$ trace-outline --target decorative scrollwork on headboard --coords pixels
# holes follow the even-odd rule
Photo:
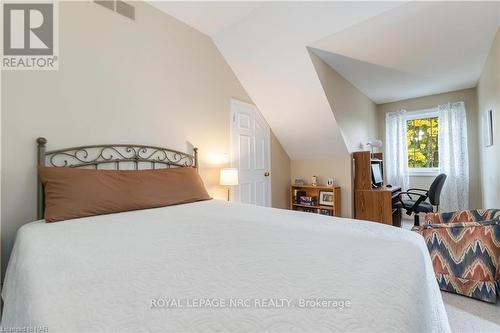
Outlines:
[[[63,167],[78,168],[91,167],[98,169],[100,165],[110,165],[112,169],[119,170],[122,165],[127,163],[136,169],[156,169],[159,165],[167,168],[176,167],[191,167],[198,168],[198,153],[197,148],[193,148],[193,155],[166,148],[142,145],[120,144],[94,145],[74,147],[51,151],[46,151],[46,146],[47,140],[44,138],[37,138],[38,166]],[[38,219],[43,218],[43,189],[41,184],[38,180]]]

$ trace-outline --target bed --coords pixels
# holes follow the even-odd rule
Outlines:
[[[412,232],[381,224],[212,200],[193,203],[74,219],[58,223],[46,223],[42,220],[26,224],[19,229],[8,268],[2,293],[4,304],[2,327],[42,327],[51,332],[156,332],[255,331],[296,332],[310,331],[449,332],[449,325],[428,252],[422,238]],[[184,167],[198,166],[192,154],[188,162],[179,163]],[[42,150],[40,161],[46,161],[46,153]],[[150,162],[132,158],[129,162]]]

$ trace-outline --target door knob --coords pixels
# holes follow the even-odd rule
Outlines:
[[[269,172],[265,172],[264,175],[266,177],[267,177],[271,174]]]

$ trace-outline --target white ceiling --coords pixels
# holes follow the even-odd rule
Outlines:
[[[346,155],[347,148],[308,53],[306,46],[312,46],[315,52],[343,76],[376,102],[382,102],[436,93],[473,86],[477,81],[499,20],[499,3],[414,3],[392,2],[189,2],[154,2],[154,6],[211,36],[218,48],[266,119],[291,159],[335,158],[336,154]]]
[[[291,159],[314,159],[344,157],[349,153],[308,53],[306,46],[311,43],[383,12],[398,5],[397,3],[323,2],[266,2],[257,7],[239,21],[216,32],[211,32],[212,38],[244,87],[267,121]],[[163,3],[161,9],[170,14],[175,12],[187,21],[199,16],[213,6],[220,8],[224,7],[225,3],[199,3],[195,6],[178,3]],[[219,19],[224,19],[222,14]]]
[[[315,53],[377,104],[462,89],[476,86],[499,24],[499,2],[417,2],[398,7],[343,31],[332,35],[311,45],[316,48]]]
[[[151,3],[156,7],[173,16],[196,29],[210,36],[212,36],[218,32],[240,21],[254,10],[262,5],[262,2],[226,1],[219,2],[213,1],[200,2],[164,1],[152,0]]]

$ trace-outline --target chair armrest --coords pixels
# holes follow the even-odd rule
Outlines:
[[[402,195],[405,194],[412,200],[414,199],[410,196],[413,195],[419,196],[415,203],[410,210],[415,211],[416,209],[420,204],[421,203],[427,199],[427,194],[423,194],[407,191],[405,192],[400,192],[399,195],[399,200],[402,206],[404,207],[404,204],[402,200]]]
[[[500,220],[493,219],[495,220],[480,221],[464,222],[446,223],[428,224],[424,224],[419,227],[422,229],[433,229],[454,228],[464,228],[479,227],[483,227],[495,225],[500,225]]]
[[[472,222],[485,221],[497,219],[500,219],[500,209],[484,209],[482,210],[464,210],[455,212],[445,213],[429,213],[425,215],[424,223],[430,224],[443,223],[451,223]]]
[[[490,236],[494,238],[496,242],[500,242],[500,220],[496,219],[492,220],[476,222],[463,222],[449,223],[423,224],[419,226],[413,226],[412,231],[416,232],[424,236],[429,236],[432,232],[436,232],[440,233],[445,232],[450,229],[454,229],[456,230],[451,232],[455,233],[457,230],[455,229],[471,229],[469,230],[474,233],[474,228],[491,228],[491,230],[498,230],[497,232],[493,232]],[[469,238],[465,237],[464,240],[467,241]],[[484,235],[484,232],[479,233]]]
[[[424,220],[424,224],[434,224],[447,223],[445,222],[444,222],[442,213],[436,212],[438,213],[429,213],[425,214]]]
[[[426,196],[427,194],[428,196],[428,190],[424,189],[414,188],[410,188],[406,191],[409,192],[416,192],[416,191],[420,192],[424,192]]]
[[[425,196],[425,197],[424,201],[428,196],[428,192],[427,190],[417,189],[408,189],[408,190],[404,192],[400,192],[400,194],[406,194],[412,201],[413,199],[412,195],[419,196]],[[423,193],[419,193],[416,191],[425,192]]]

